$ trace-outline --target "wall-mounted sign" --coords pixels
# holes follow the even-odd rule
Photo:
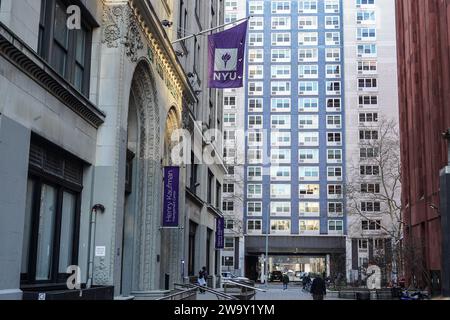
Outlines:
[[[163,215],[162,228],[170,228],[179,227],[179,191],[180,167],[164,167],[164,187],[163,210]]]
[[[225,222],[224,218],[218,218],[216,221],[216,249],[224,249],[224,238]]]
[[[96,246],[95,249],[95,256],[98,257],[105,257],[106,255],[106,247],[104,246]]]

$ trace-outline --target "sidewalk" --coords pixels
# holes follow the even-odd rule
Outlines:
[[[257,292],[255,300],[260,301],[266,301],[273,300],[277,301],[290,300],[299,300],[297,301],[306,300],[313,300],[311,295],[309,293],[303,292],[300,285],[290,285],[287,291],[282,289],[282,284],[270,284],[267,288],[263,285],[257,285],[257,288],[267,290],[267,292]],[[216,296],[209,293],[203,294],[198,294],[196,299],[200,301],[211,300],[218,300]],[[335,298],[329,298],[325,297],[325,300],[342,300]]]

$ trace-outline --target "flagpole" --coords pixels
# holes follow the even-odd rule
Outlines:
[[[225,24],[199,32],[199,33],[184,37],[176,40],[172,42],[172,45],[185,40],[199,36],[224,27],[238,23],[242,21],[249,20],[254,16],[248,16],[250,17],[243,18],[229,23]]]

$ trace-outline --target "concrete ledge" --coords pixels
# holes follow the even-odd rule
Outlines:
[[[22,291],[19,289],[12,289],[8,290],[0,290],[0,300],[22,300]]]

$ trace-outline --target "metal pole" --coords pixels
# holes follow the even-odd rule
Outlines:
[[[268,286],[269,277],[268,274],[268,266],[269,260],[268,256],[269,246],[269,237],[267,233],[266,235],[266,245],[265,262],[265,283],[266,289]]]
[[[248,20],[253,17],[251,16],[244,18],[225,24],[199,32],[199,33],[184,37],[176,40],[172,42],[172,45],[185,40],[199,36],[216,30],[230,25],[235,24],[242,21]]]
[[[269,282],[268,270],[269,256],[268,258],[269,252],[269,241],[270,221],[270,201],[267,208],[267,217],[266,221],[267,225],[266,232],[266,240],[265,259],[265,287],[268,288],[268,280]]]

